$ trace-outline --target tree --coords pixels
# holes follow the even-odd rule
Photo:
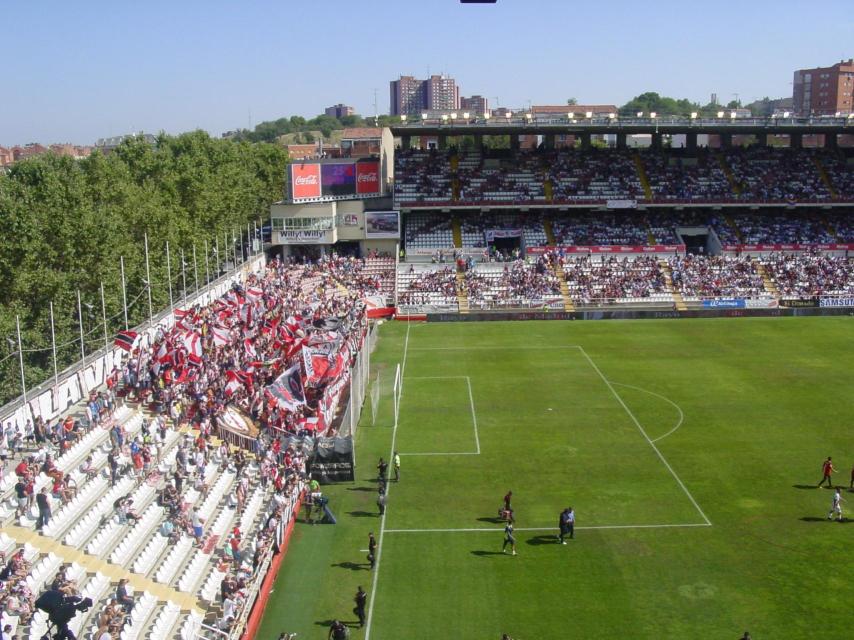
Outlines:
[[[572,98],[567,99],[566,104],[569,106],[574,106],[578,104],[578,100],[574,97],[570,97]]]
[[[225,232],[244,228],[266,212],[270,204],[282,197],[281,184],[288,156],[279,146],[215,139],[198,130],[177,137],[161,135],[153,146],[140,138],[128,139],[107,157],[97,151],[83,161],[47,154],[16,163],[7,174],[0,174],[0,219],[6,232],[0,236],[0,334],[15,335],[15,315],[20,316],[26,352],[25,369],[29,387],[42,382],[53,369],[49,317],[50,301],[54,304],[59,367],[63,369],[80,357],[76,298],[79,289],[83,302],[91,304],[96,310],[83,312],[84,340],[87,354],[104,345],[100,317],[100,286],[103,281],[109,333],[124,328],[119,259],[124,257],[131,327],[148,318],[143,241],[147,233],[151,258],[151,296],[156,311],[169,303],[165,245],[170,242],[173,294],[182,286],[178,255],[183,250],[190,264],[194,244],[200,264],[200,281],[204,276],[204,242],[211,249]],[[0,405],[20,394],[17,359],[0,357]],[[195,273],[187,278],[189,288],[195,286]]]

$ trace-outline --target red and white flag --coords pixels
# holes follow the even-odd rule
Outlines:
[[[263,295],[263,290],[258,287],[247,287],[245,290],[246,298],[251,301],[254,302],[260,299]]]
[[[248,338],[244,340],[244,345],[245,351],[249,357],[253,359],[257,357],[256,349],[252,340]]]
[[[229,337],[229,331],[227,328],[219,326],[214,326],[211,330],[211,336],[213,340],[215,346],[220,347],[227,345],[230,342]]]
[[[225,388],[225,392],[230,398],[237,391],[241,388],[242,384],[243,384],[238,375],[236,371],[227,371],[226,374],[228,381]]]
[[[114,344],[123,350],[129,352],[133,350],[135,343],[139,336],[138,332],[128,331],[120,331],[117,335]]]
[[[202,361],[202,346],[201,337],[199,333],[191,331],[184,334],[183,343],[188,353],[188,358],[189,362],[196,365],[200,365]]]

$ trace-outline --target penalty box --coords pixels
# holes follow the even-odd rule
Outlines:
[[[579,526],[607,528],[677,526],[709,526],[709,520],[675,470],[648,435],[645,428],[659,429],[662,425],[643,425],[596,363],[580,346],[539,348],[495,346],[477,348],[410,348],[397,432],[397,450],[405,457],[404,472],[407,482],[397,485],[387,527],[393,531],[445,531],[495,528],[488,520],[506,490],[514,489],[518,526],[535,530],[553,528],[557,511],[571,504],[579,515]],[[436,513],[423,509],[426,490],[428,503],[442,506]],[[633,398],[632,402],[661,402],[653,397]]]

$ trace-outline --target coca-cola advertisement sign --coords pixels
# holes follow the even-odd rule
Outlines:
[[[356,193],[362,195],[380,194],[379,162],[360,162],[356,164]]]
[[[313,163],[306,163],[304,164],[291,164],[289,168],[291,177],[291,198],[294,200],[317,198],[321,197],[321,182],[320,165]]]

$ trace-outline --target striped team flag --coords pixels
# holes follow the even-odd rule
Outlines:
[[[119,331],[113,344],[127,352],[132,351],[135,343],[139,336],[138,332],[130,331]]]

